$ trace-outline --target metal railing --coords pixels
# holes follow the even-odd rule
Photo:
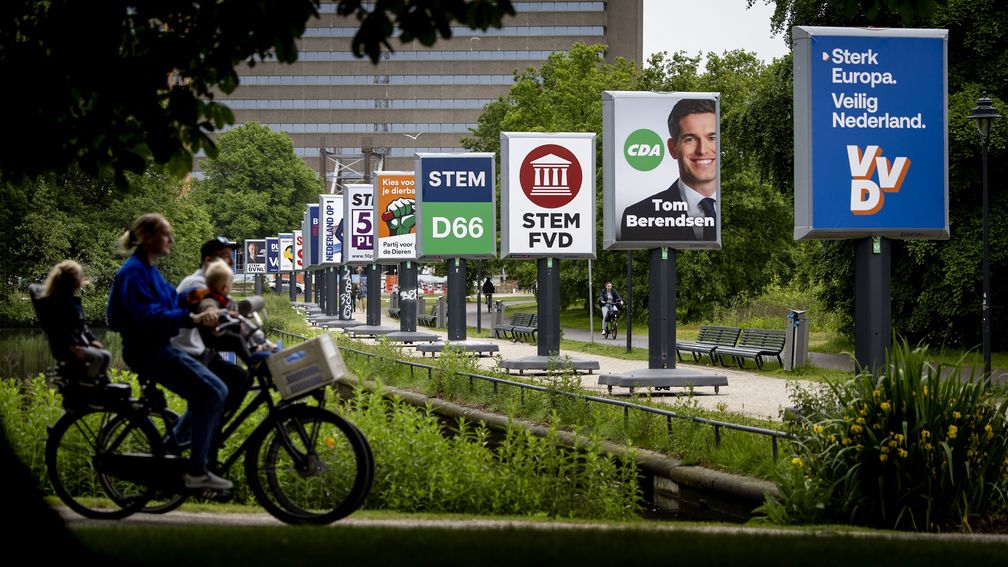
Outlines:
[[[502,385],[519,388],[521,392],[521,402],[524,403],[524,393],[528,390],[562,396],[582,401],[622,407],[625,422],[629,420],[629,411],[633,410],[665,417],[667,433],[672,437],[672,420],[677,419],[713,427],[715,446],[720,446],[722,429],[737,431],[771,437],[772,456],[775,463],[779,457],[778,443],[780,439],[794,440],[798,437],[784,431],[764,428],[728,422],[697,416],[686,415],[673,411],[610,398],[559,390],[555,388],[524,382],[519,382],[499,377],[456,371],[455,375],[468,378],[471,390],[476,380],[492,383],[494,394],[498,393],[498,386]],[[393,363],[409,366],[411,378],[415,378],[416,369],[427,370],[428,380],[433,380],[433,372],[441,369],[429,364],[407,360],[392,358]],[[339,347],[342,351],[370,357],[375,357],[381,360],[389,360],[385,356],[367,351],[346,347]],[[269,329],[268,332],[276,335],[304,341],[309,338],[277,329]]]

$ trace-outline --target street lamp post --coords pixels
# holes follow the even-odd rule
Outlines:
[[[983,243],[982,275],[983,279],[983,301],[982,306],[983,330],[984,377],[989,378],[991,374],[991,309],[990,286],[990,271],[988,225],[988,186],[987,163],[988,159],[989,135],[994,121],[1002,117],[992,105],[992,100],[984,94],[977,102],[976,106],[969,118],[974,121],[981,138],[982,152],[982,193],[983,227],[982,237]]]

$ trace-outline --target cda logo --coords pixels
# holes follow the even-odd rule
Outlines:
[[[633,132],[628,136],[624,145],[624,152],[626,160],[631,167],[640,171],[650,171],[659,166],[664,157],[665,150],[662,138],[656,133],[647,129],[640,129]]]

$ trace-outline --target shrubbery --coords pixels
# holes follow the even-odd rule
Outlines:
[[[845,523],[884,528],[937,531],[970,529],[972,523],[985,521],[1008,512],[1008,401],[986,380],[963,375],[960,366],[942,369],[926,363],[926,348],[911,348],[904,340],[893,349],[886,374],[876,377],[865,373],[843,384],[833,384],[829,395],[803,397],[795,427],[802,441],[793,444],[796,453],[784,461],[779,481],[781,498],[771,500],[761,509],[772,522],[798,524]]]

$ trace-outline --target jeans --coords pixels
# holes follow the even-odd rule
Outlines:
[[[124,345],[124,359],[131,369],[144,378],[155,381],[188,401],[188,408],[182,421],[192,421],[192,443],[190,461],[190,474],[201,475],[206,473],[209,450],[228,394],[225,383],[200,362],[176,347],[165,345],[152,348],[132,349]]]

